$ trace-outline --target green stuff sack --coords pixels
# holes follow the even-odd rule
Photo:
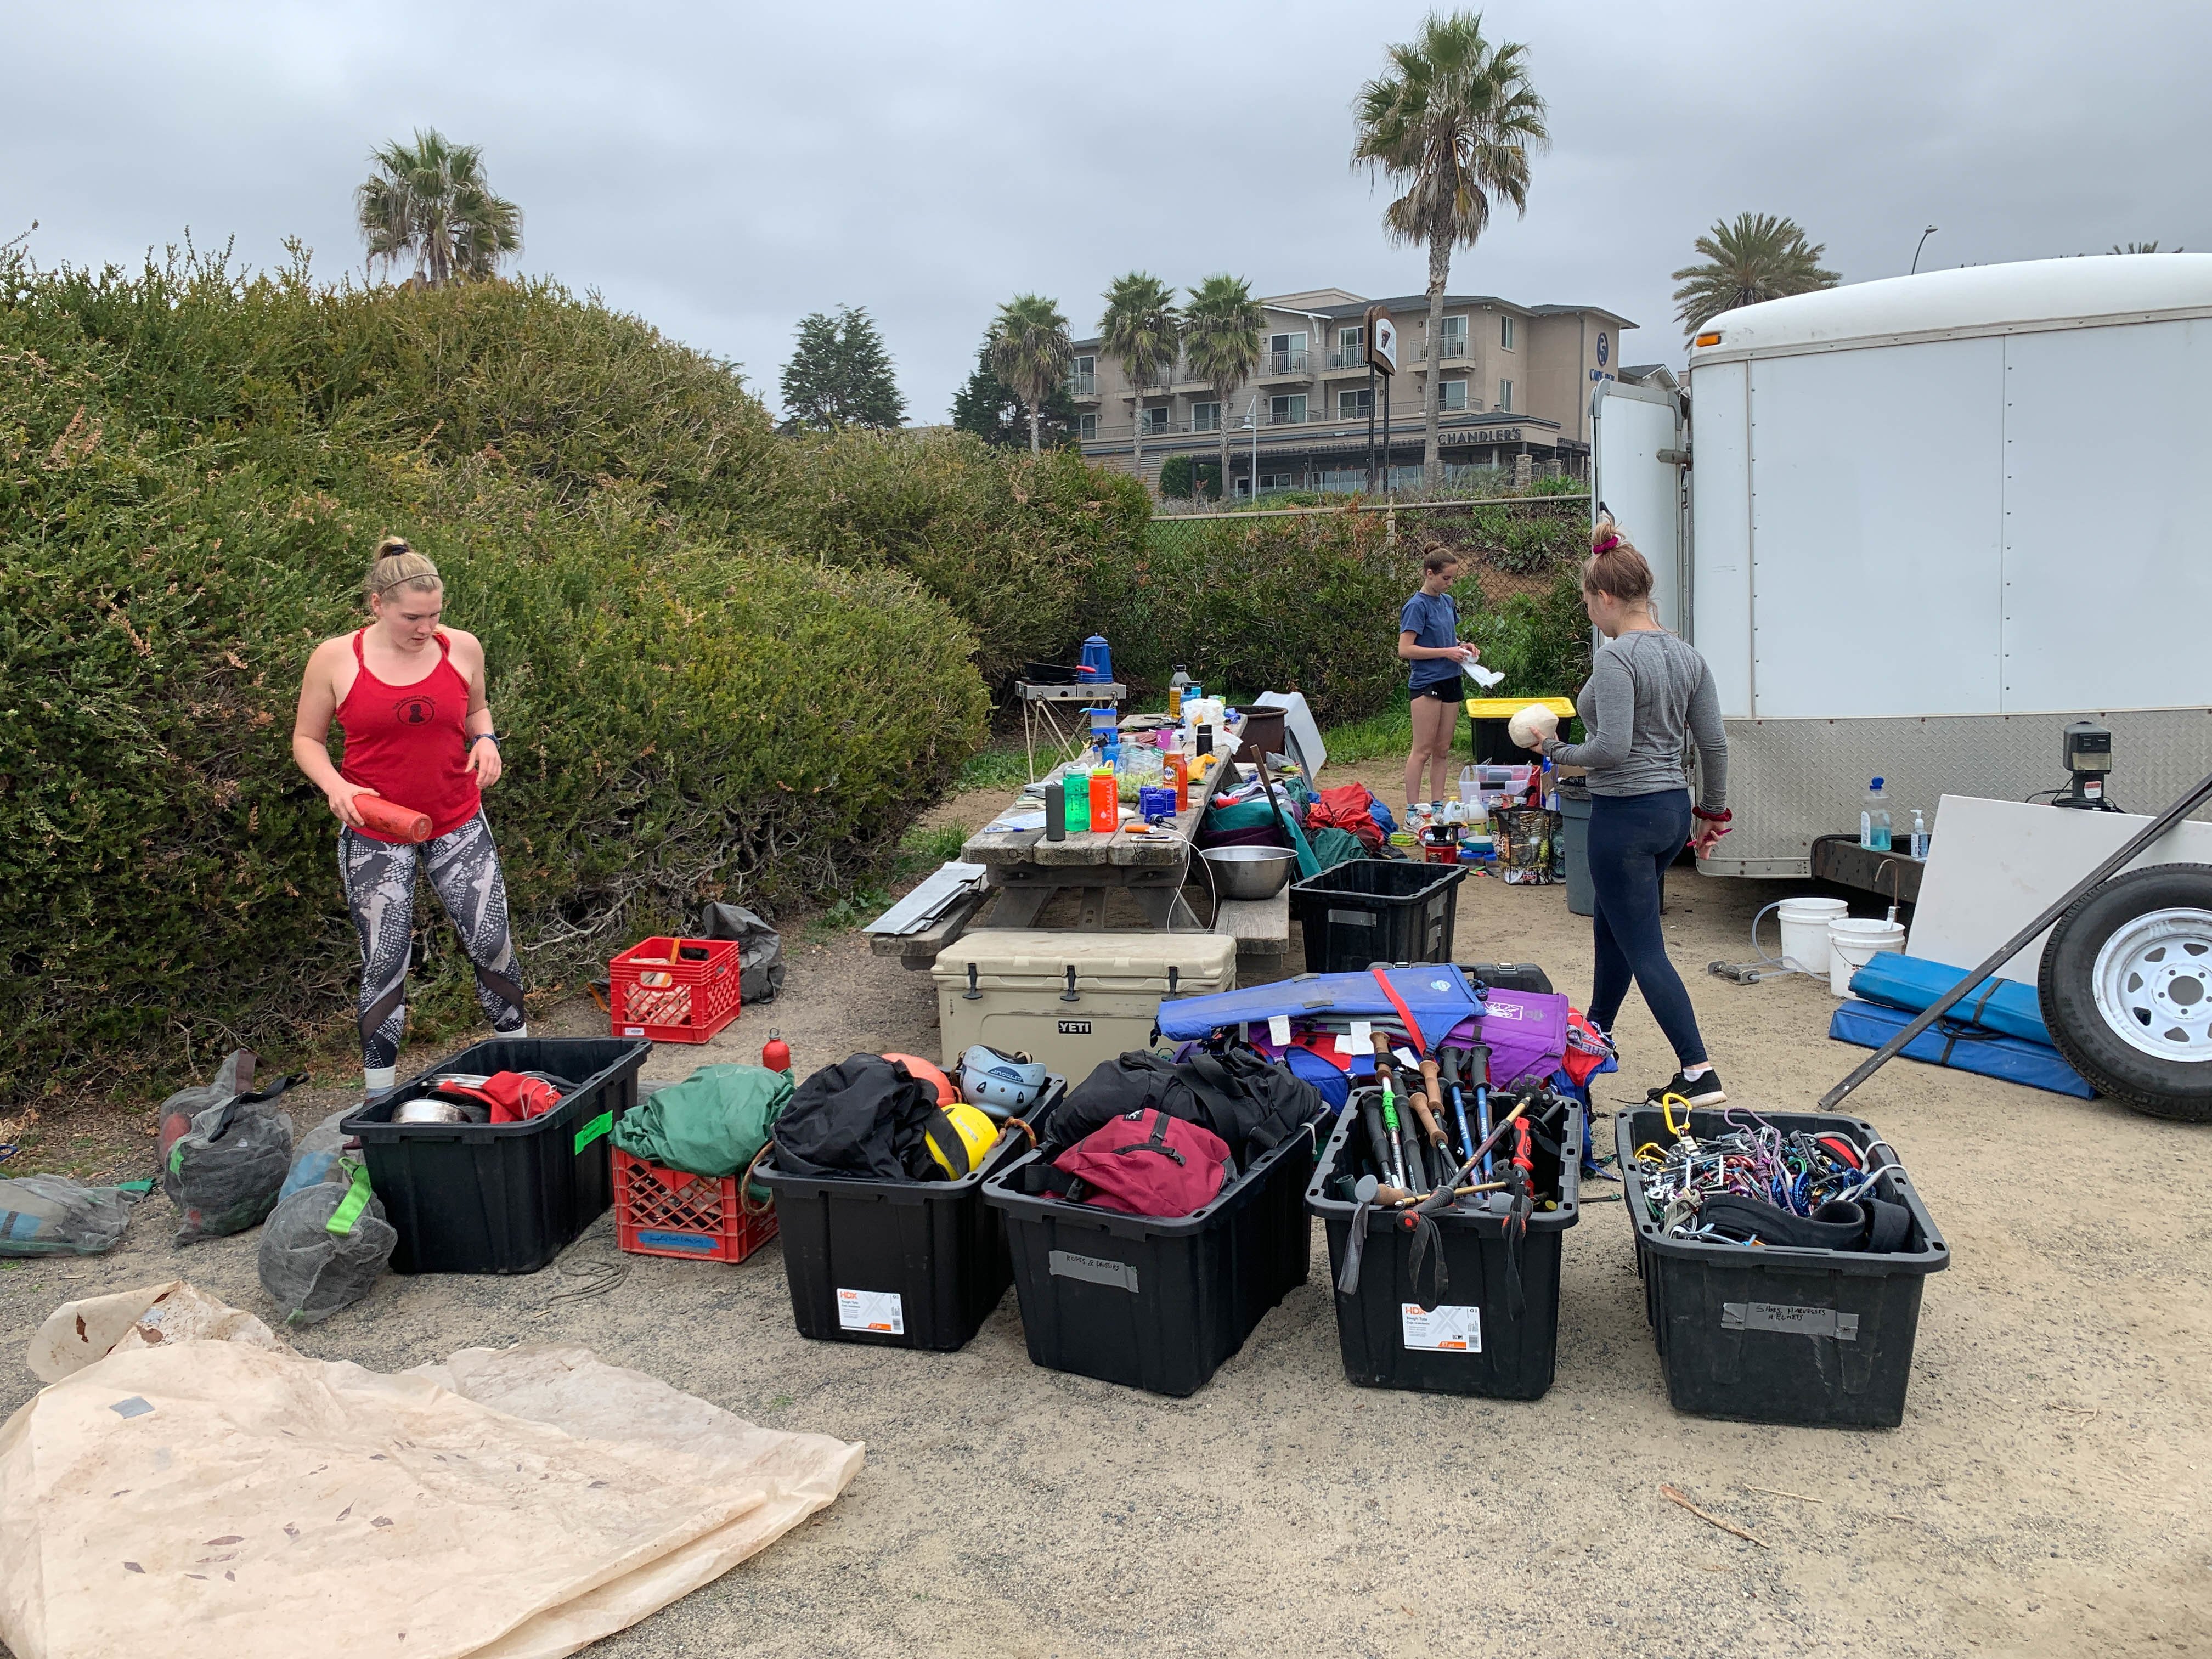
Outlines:
[[[665,1168],[712,1178],[732,1176],[744,1170],[769,1138],[775,1122],[793,1099],[793,1084],[789,1075],[756,1066],[726,1064],[700,1067],[683,1082],[662,1087],[620,1119],[612,1131],[612,1143],[623,1152]],[[755,1187],[753,1196],[765,1200],[767,1190]]]

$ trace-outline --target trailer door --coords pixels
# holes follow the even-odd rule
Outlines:
[[[1602,380],[1591,392],[1593,502],[1607,506],[1623,534],[1645,556],[1654,571],[1653,615],[1662,625],[1694,642],[1692,586],[1687,559],[1688,441],[1683,399],[1677,392]]]

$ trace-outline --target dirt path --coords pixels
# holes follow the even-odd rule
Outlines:
[[[1012,1293],[965,1352],[941,1357],[803,1341],[794,1334],[776,1249],[733,1269],[619,1255],[603,1219],[554,1268],[526,1279],[387,1278],[362,1307],[297,1339],[305,1352],[396,1370],[471,1345],[574,1340],[767,1424],[866,1440],[867,1468],[827,1517],[594,1652],[613,1655],[1329,1653],[1761,1655],[2172,1654],[2212,1650],[2212,1429],[2204,1378],[2212,1374],[2212,1132],[1899,1061],[1854,1103],[1898,1147],[1954,1249],[1954,1266],[1929,1280],[1906,1419],[1899,1431],[1867,1433],[1761,1427],[1678,1416],[1667,1403],[1620,1205],[1595,1202],[1566,1238],[1557,1384],[1540,1402],[1513,1404],[1356,1390],[1343,1381],[1319,1228],[1313,1273],[1198,1396],[1173,1401],[1031,1367]],[[1803,1109],[1863,1054],[1825,1038],[1832,999],[1810,980],[1737,988],[1703,975],[1709,957],[1742,957],[1750,915],[1783,889],[1680,875],[1670,885],[1669,936],[1732,1096],[1748,1104]],[[648,1076],[680,1077],[698,1060],[749,1059],[775,1024],[805,1069],[863,1048],[936,1051],[930,984],[848,939],[795,947],[787,994],[704,1051],[657,1050]],[[30,1395],[21,1344],[57,1301],[180,1273],[258,1310],[252,1236],[176,1252],[157,1196],[115,1255],[0,1268],[0,1410]],[[1459,959],[1535,960],[1579,1000],[1589,987],[1589,935],[1558,890],[1468,881],[1457,915]],[[1637,1000],[1620,1020],[1624,1073],[1599,1082],[1601,1109],[1671,1070],[1656,1029]],[[1662,1482],[1756,1534],[1765,1547],[1725,1534],[1659,1496]],[[606,1294],[556,1301],[594,1262],[628,1269]],[[589,1030],[588,1005],[562,1010],[556,1024]]]

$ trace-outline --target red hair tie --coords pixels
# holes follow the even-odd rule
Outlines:
[[[1594,554],[1599,554],[1615,550],[1620,544],[1620,538],[1617,533],[1608,535],[1605,540],[1595,544],[1593,550]]]

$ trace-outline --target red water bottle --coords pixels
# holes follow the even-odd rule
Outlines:
[[[764,1044],[762,1051],[761,1062],[763,1067],[771,1071],[788,1073],[792,1066],[792,1055],[788,1044],[780,1037],[780,1030],[772,1029],[769,1040]]]

